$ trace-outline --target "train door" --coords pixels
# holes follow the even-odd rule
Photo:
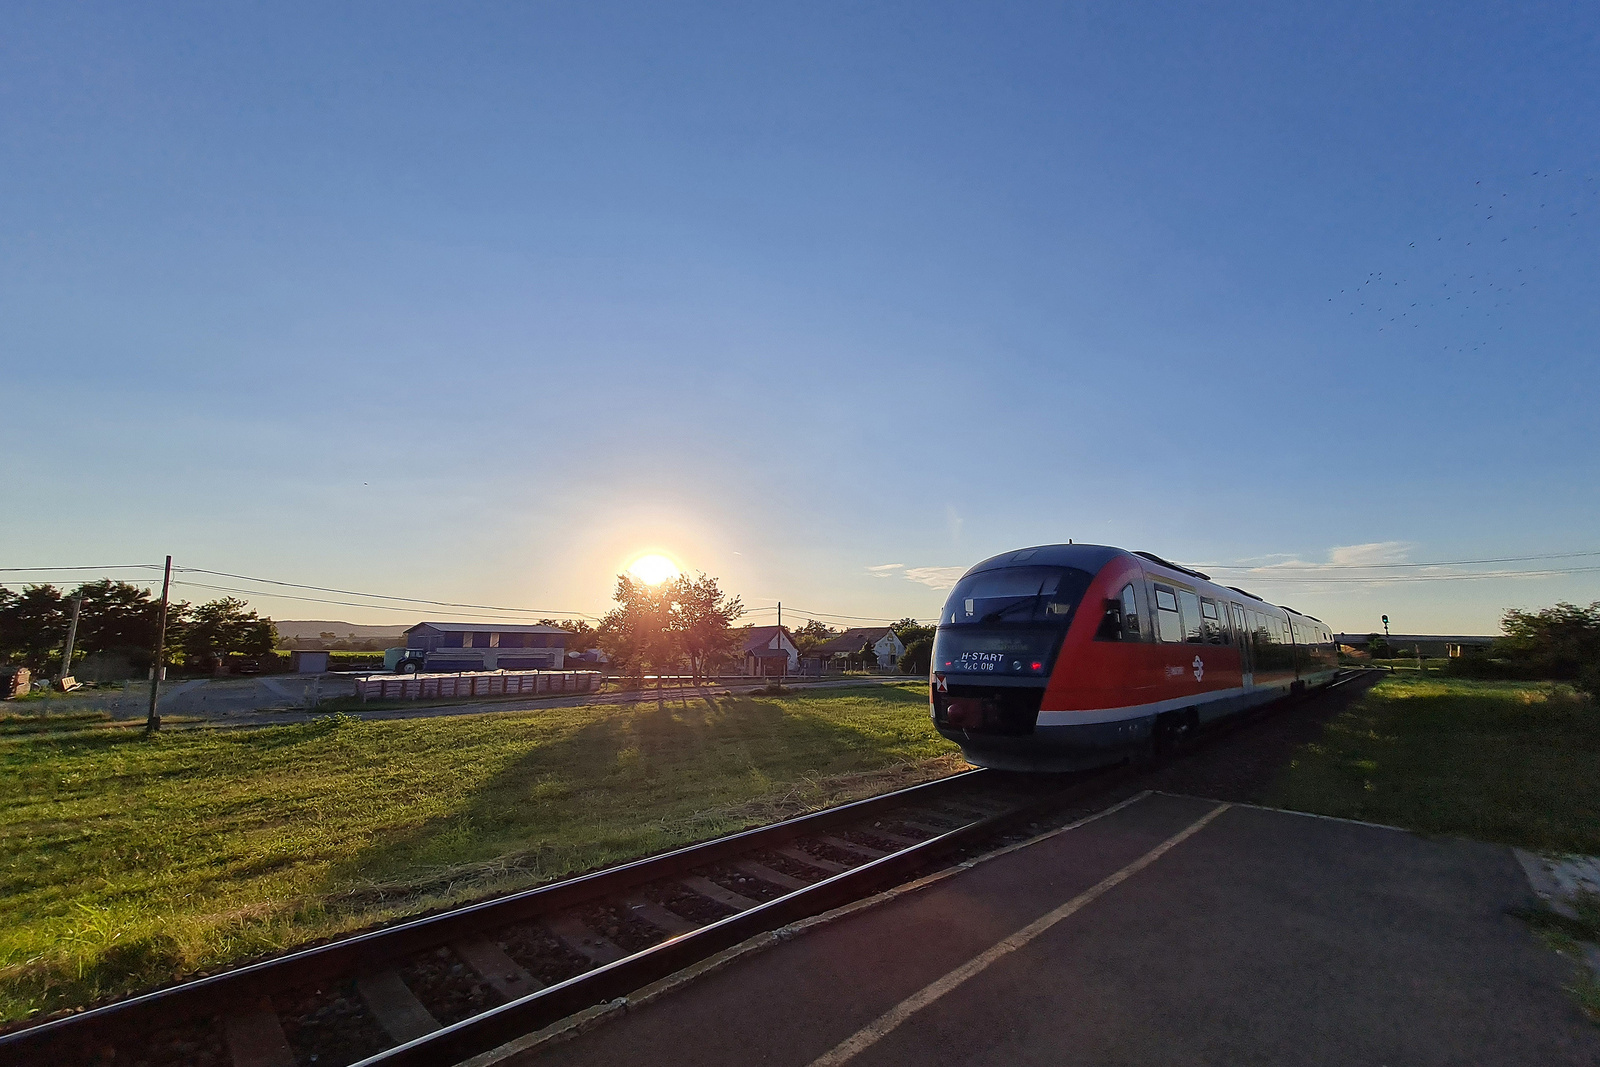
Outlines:
[[[1229,604],[1233,623],[1234,639],[1240,653],[1243,685],[1248,690],[1253,684],[1253,672],[1254,668],[1252,644],[1243,607],[1237,604]]]

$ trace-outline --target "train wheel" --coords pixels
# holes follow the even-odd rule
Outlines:
[[[1157,755],[1168,754],[1185,748],[1192,742],[1198,731],[1198,712],[1194,709],[1185,709],[1159,714],[1152,731],[1152,747]]]

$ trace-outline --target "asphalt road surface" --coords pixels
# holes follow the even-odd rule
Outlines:
[[[1600,1064],[1600,1033],[1564,989],[1576,972],[1505,911],[1532,899],[1524,875],[1506,847],[1154,792],[1082,824],[734,963],[567,1043],[531,1050],[510,1061],[527,1067],[602,1063],[896,1067],[948,1065],[1144,1064],[1531,1065]]]

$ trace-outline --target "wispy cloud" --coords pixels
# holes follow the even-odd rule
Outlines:
[[[1331,547],[1324,561],[1308,560],[1291,555],[1277,554],[1244,561],[1237,565],[1217,565],[1212,568],[1230,576],[1229,580],[1273,580],[1283,582],[1299,580],[1319,583],[1334,578],[1356,584],[1383,584],[1394,579],[1393,573],[1387,573],[1382,569],[1409,563],[1415,543],[1402,541],[1383,541]]]
[[[905,568],[903,573],[907,579],[923,584],[935,589],[948,589],[954,586],[966,569],[964,566],[930,566],[922,567]]]
[[[897,570],[903,569],[904,565],[899,563],[890,563],[881,565],[869,566],[865,569],[875,577],[884,578],[892,577]]]
[[[1408,562],[1414,544],[1400,541],[1388,541],[1336,547],[1329,549],[1329,567],[1354,567],[1401,563]]]

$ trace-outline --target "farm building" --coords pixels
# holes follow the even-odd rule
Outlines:
[[[537,624],[467,623],[424,621],[405,630],[407,649],[425,652],[427,672],[556,669],[564,667],[566,642],[569,635],[558,627]]]
[[[1471,635],[1426,635],[1392,634],[1387,639],[1390,648],[1401,655],[1413,655],[1420,648],[1422,656],[1459,658],[1467,650],[1487,651],[1495,641],[1494,637]],[[1357,652],[1365,652],[1372,636],[1382,635],[1341,633],[1335,636],[1338,644]]]

